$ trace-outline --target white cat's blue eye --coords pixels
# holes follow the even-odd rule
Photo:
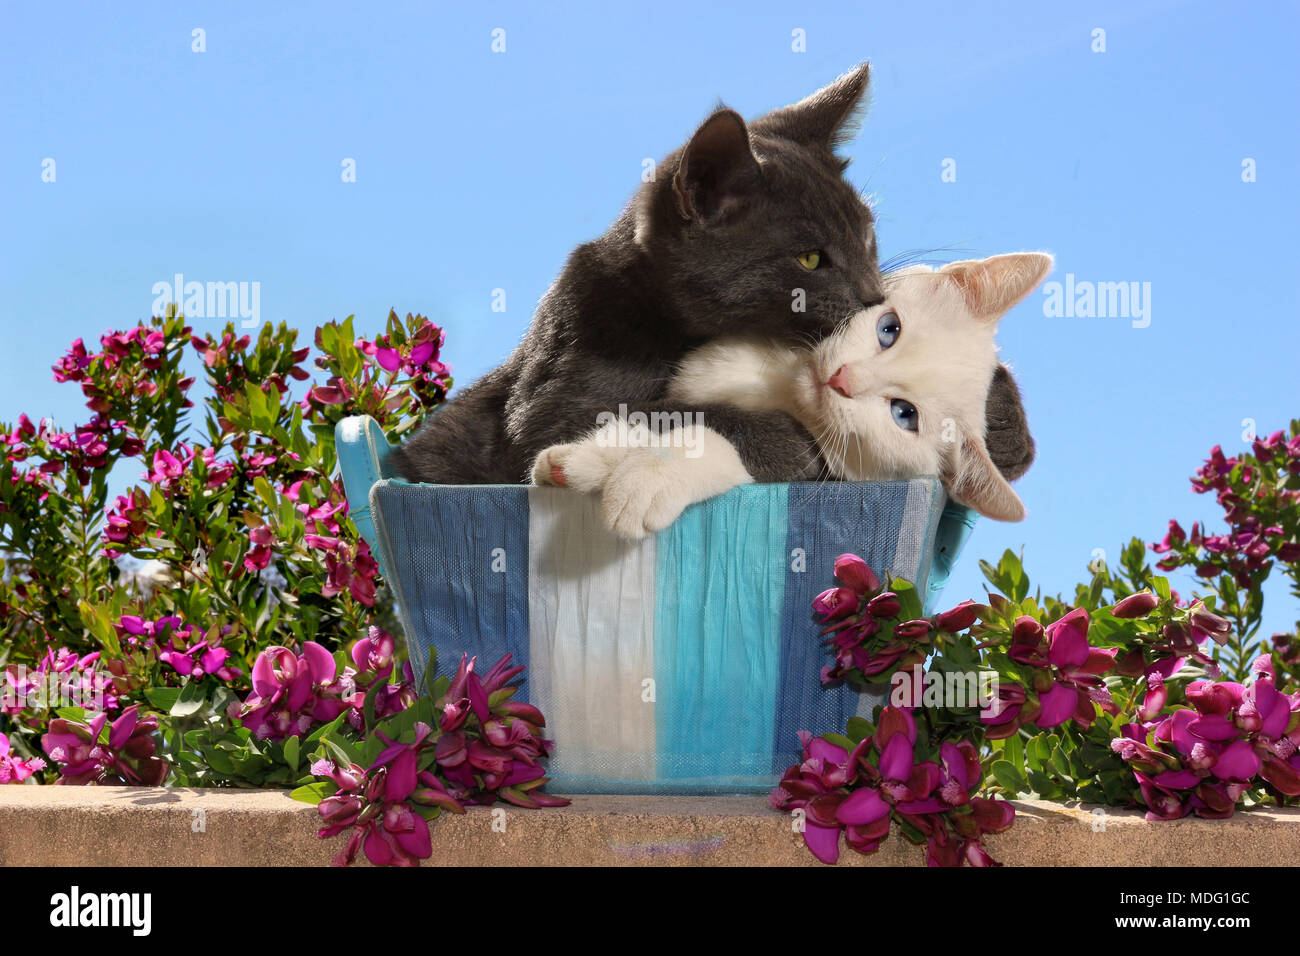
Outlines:
[[[877,334],[879,343],[882,349],[888,349],[896,342],[901,332],[901,322],[895,312],[889,311],[880,316],[877,321]]]
[[[914,432],[918,431],[918,411],[911,403],[901,399],[891,399],[891,413],[896,424],[902,429]]]

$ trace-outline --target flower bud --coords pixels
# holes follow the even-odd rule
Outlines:
[[[1159,605],[1159,598],[1148,590],[1131,595],[1116,603],[1112,609],[1112,615],[1118,618],[1130,619],[1144,617]]]
[[[978,616],[978,607],[973,600],[966,600],[949,610],[940,614],[936,621],[938,628],[949,633],[957,633],[967,629],[973,625]]]
[[[901,609],[901,603],[894,592],[884,592],[871,600],[867,605],[867,612],[873,617],[879,619],[889,619],[895,617]]]

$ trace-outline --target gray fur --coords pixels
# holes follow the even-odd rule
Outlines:
[[[790,415],[747,412],[721,405],[684,406],[662,398],[677,362],[689,351],[714,338],[741,333],[771,336],[797,343],[814,344],[857,311],[883,300],[872,213],[842,175],[846,163],[832,151],[851,127],[868,85],[865,63],[818,93],[748,124],[732,110],[719,109],[700,126],[687,145],[666,158],[605,235],[578,247],[540,304],[527,335],[507,361],[450,401],[393,456],[396,467],[410,481],[456,484],[528,482],[532,462],[543,447],[576,440],[593,430],[602,411],[692,411],[735,445],[747,470],[760,482],[818,478],[823,467],[811,436]],[[798,265],[797,255],[819,249],[830,264],[810,272]],[[805,290],[805,312],[792,311],[794,289]]]

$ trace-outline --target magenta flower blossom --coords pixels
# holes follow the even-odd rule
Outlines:
[[[46,762],[39,757],[26,759],[16,756],[12,751],[10,740],[5,734],[0,733],[0,785],[21,783],[37,772],[45,768]]]
[[[846,586],[860,595],[871,597],[881,590],[881,583],[873,571],[858,555],[844,554],[838,557],[834,564],[834,574]]]
[[[1041,712],[1036,720],[1038,726],[1045,729],[1055,726],[1072,717],[1086,730],[1095,716],[1093,701],[1109,705],[1109,697],[1100,676],[1114,666],[1115,651],[1090,647],[1087,639],[1089,623],[1087,612],[1079,607],[1047,627],[1046,634],[1049,643],[1048,660],[1054,672],[1055,683],[1048,691],[1040,694]]]
[[[1132,766],[1151,820],[1177,819],[1190,813],[1209,818],[1229,817],[1245,792],[1261,784],[1283,797],[1300,795],[1300,761],[1292,728],[1300,709],[1300,695],[1287,696],[1276,690],[1269,660],[1262,657],[1255,665],[1256,678],[1249,686],[1229,681],[1192,681],[1184,690],[1189,707],[1180,707],[1161,719],[1155,719],[1165,703],[1161,684],[1150,685],[1140,715],[1145,723],[1126,725],[1123,736],[1112,742],[1112,749]]]
[[[539,762],[551,745],[539,736],[544,720],[535,707],[508,699],[515,689],[507,684],[524,669],[510,666],[510,655],[505,656],[481,679],[475,671],[475,659],[463,657],[446,694],[439,702],[443,712],[436,728],[417,722],[413,742],[391,741],[379,733],[385,748],[367,770],[358,766],[340,767],[329,761],[318,761],[312,768],[313,775],[330,780],[338,789],[318,806],[324,825],[318,835],[327,837],[349,832],[347,844],[335,859],[336,865],[349,865],[361,850],[376,865],[413,866],[433,852],[427,819],[435,809],[461,813],[467,804],[489,804],[498,797],[520,806],[532,808],[567,805],[568,801],[543,792],[547,779]],[[353,648],[353,661],[372,675],[392,668],[388,635],[376,628]]]
[[[9,694],[0,693],[0,713],[16,716],[24,709],[23,702],[42,699],[54,694],[59,700],[90,710],[117,710],[119,702],[112,674],[100,668],[101,656],[99,652],[81,655],[67,649],[51,647],[35,668],[20,670],[15,664],[5,667],[3,679],[10,689]]]
[[[302,654],[296,654],[288,648],[279,646],[268,648],[258,656],[252,671],[253,693],[244,701],[239,713],[239,721],[260,739],[282,740],[290,736],[306,734],[315,725],[333,720],[350,707],[360,706],[351,668],[339,676],[334,659],[323,647],[313,642],[304,642]]]
[[[160,449],[155,452],[153,460],[153,466],[147,476],[149,482],[155,484],[163,484],[168,483],[178,478],[183,474],[184,466],[181,460],[168,451]]]
[[[886,591],[878,578],[859,556],[846,553],[835,560],[835,573],[843,585],[826,591],[814,598],[813,609],[825,626],[822,633],[831,635],[826,642],[832,649],[836,661],[822,670],[822,683],[829,684],[853,676],[869,681],[885,681],[890,671],[922,661],[926,655],[922,645],[927,641],[930,625],[926,621],[902,623],[888,632],[882,631],[882,625],[898,615],[902,606],[896,594]]]
[[[267,568],[272,554],[271,546],[274,540],[274,531],[268,524],[262,524],[249,530],[250,547],[246,553],[243,563],[244,568],[251,573],[256,573]]]
[[[151,621],[132,615],[123,615],[115,626],[119,639],[129,646],[153,650],[159,660],[181,675],[197,680],[207,675],[212,675],[223,681],[231,681],[242,675],[244,670],[229,663],[231,652],[220,646],[221,637],[206,639],[190,644],[197,630],[183,623],[180,617],[170,615]]]
[[[153,735],[159,727],[156,715],[139,716],[138,707],[133,706],[122,713],[104,733],[108,715],[101,713],[84,723],[60,718],[53,719],[42,739],[42,746],[46,753],[58,766],[61,784],[74,785],[100,784],[105,785],[160,786],[166,778],[170,768],[168,762],[156,756],[156,742]]]
[[[1096,718],[1094,704],[1099,704],[1109,713],[1117,712],[1100,676],[1115,667],[1116,650],[1094,648],[1088,642],[1089,619],[1086,611],[1081,608],[1071,611],[1045,629],[1031,617],[1021,616],[1015,623],[1007,654],[1011,659],[1041,671],[1034,679],[1033,689],[1037,694],[1037,704],[1028,711],[1022,709],[1009,716],[1007,707],[981,716],[988,724],[1003,725],[1014,720],[1017,725],[1031,722],[1044,729],[1054,727],[1072,718],[1086,730]]]
[[[465,803],[489,803],[498,797],[525,807],[559,805],[558,800],[535,789],[545,777],[539,761],[551,751],[553,743],[541,736],[542,716],[534,706],[506,699],[493,707],[489,698],[504,689],[525,668],[510,666],[511,654],[506,655],[481,679],[475,670],[476,659],[463,656],[444,699],[444,710],[438,726],[442,732],[436,743],[436,763],[453,796]]]
[[[374,865],[414,866],[431,855],[432,845],[427,820],[411,806],[418,796],[422,806],[434,806],[454,812],[464,812],[463,807],[452,798],[433,774],[417,770],[420,757],[433,730],[427,725],[418,723],[414,742],[389,744],[367,771],[355,765],[342,769],[328,761],[319,761],[311,768],[314,775],[331,779],[339,788],[337,793],[323,800],[317,807],[324,825],[317,834],[324,839],[351,830],[348,842],[335,859],[335,865],[350,865],[361,848]]]
[[[379,567],[372,555],[367,542],[363,539],[356,542],[355,551],[339,542],[330,542],[334,546],[325,552],[326,579],[321,588],[322,596],[331,597],[348,590],[354,599],[369,608],[374,605]]]
[[[936,625],[939,629],[949,633],[958,633],[971,627],[978,618],[979,606],[973,600],[965,600],[953,608],[937,616]]]
[[[119,495],[106,515],[103,535],[104,539],[114,545],[122,546],[124,550],[129,550],[145,532],[149,523],[149,505],[148,496],[132,488],[126,495]],[[121,552],[112,547],[105,551],[105,555],[111,558],[119,557]]]
[[[170,646],[158,654],[159,660],[169,665],[179,674],[197,680],[207,675],[212,675],[223,681],[231,681],[243,674],[242,669],[226,664],[231,655],[229,650],[206,641],[202,641],[183,649],[174,649]]]
[[[802,762],[789,768],[770,796],[772,807],[784,811],[804,810],[803,837],[808,848],[821,862],[834,863],[838,860],[841,835],[847,826],[856,828],[850,840],[864,846],[874,842],[870,853],[888,833],[890,808],[876,788],[864,788],[850,795],[846,787],[857,780],[860,752],[871,744],[865,740],[851,754],[842,747],[802,730],[799,734],[803,749]],[[854,800],[842,819],[839,814],[842,804]]]
[[[802,811],[804,842],[817,859],[830,864],[838,860],[841,834],[849,847],[865,855],[876,851],[889,832],[891,817],[896,817],[928,837],[928,865],[997,865],[979,843],[981,835],[1006,829],[1015,817],[1011,804],[973,796],[983,782],[976,748],[968,742],[942,744],[939,762],[916,760],[917,728],[910,709],[890,706],[882,709],[875,735],[861,740],[850,753],[836,744],[801,731],[803,762],[789,768],[769,798],[776,810]]]

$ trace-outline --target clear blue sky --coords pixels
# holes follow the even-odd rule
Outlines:
[[[981,524],[948,597],[983,594],[974,558],[1024,546],[1031,575],[1051,591],[1072,585],[1096,547],[1111,553],[1133,533],[1158,538],[1171,515],[1189,521],[1214,515],[1213,501],[1191,494],[1186,478],[1212,444],[1240,448],[1243,418],[1270,432],[1300,413],[1294,234],[1300,206],[1300,88],[1295,75],[1300,15],[1294,2],[1235,8],[1209,3],[979,3],[791,4],[515,4],[5,3],[0,8],[0,420],[51,414],[65,426],[84,417],[76,386],[54,384],[46,370],[68,343],[148,316],[154,284],[180,272],[191,280],[260,282],[262,318],[310,331],[318,322],[355,312],[359,329],[376,329],[390,307],[429,314],[447,327],[446,355],[463,384],[505,358],[572,246],[603,231],[638,184],[643,157],[661,157],[684,140],[719,98],[750,116],[799,98],[865,58],[873,61],[873,102],[851,154],[850,180],[876,196],[881,257],[939,247],[948,259],[1043,247],[1058,256],[1056,279],[1151,282],[1151,325],[1137,330],[1128,319],[1047,318],[1036,295],[1003,322],[1000,341],[1024,388],[1040,460],[1019,487],[1031,513],[1024,525]],[[1268,625],[1289,626],[1296,613],[1276,587]],[[492,289],[506,289],[507,312],[490,311]],[[356,159],[357,182],[340,182],[343,159]],[[1256,160],[1257,182],[1242,182],[1242,159]],[[492,53],[492,29],[505,29],[506,53]],[[957,182],[941,182],[942,161],[956,160]],[[206,53],[191,52],[193,29],[206,31]],[[56,182],[41,182],[43,159],[56,160]],[[1106,52],[1092,52],[1094,28],[1105,29]],[[793,30],[806,32],[806,52],[791,51]]]

